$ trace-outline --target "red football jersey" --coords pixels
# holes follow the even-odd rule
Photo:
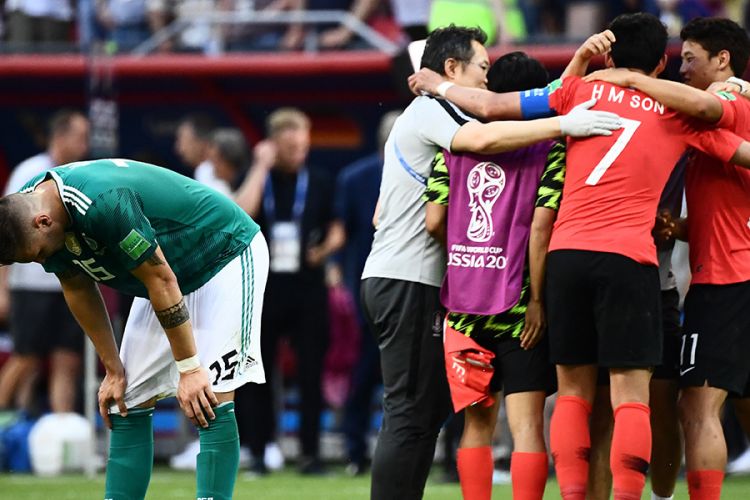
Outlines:
[[[726,284],[750,281],[750,170],[727,163],[698,152],[686,172],[686,195],[688,206],[690,263],[693,284]],[[743,98],[737,98],[732,94],[720,93],[724,114],[717,125],[734,132],[744,138],[750,138],[750,102]]]
[[[642,263],[657,265],[656,249],[651,235],[660,196],[672,169],[683,152],[691,146],[727,161],[732,157],[742,140],[732,133],[675,113],[644,93],[603,82],[586,83],[576,76],[552,83],[550,89],[550,106],[560,114],[565,114],[578,104],[597,97],[594,109],[617,113],[624,121],[624,128],[609,136],[600,136],[581,139],[569,138],[565,181],[561,205],[550,243],[550,250],[571,249],[618,253]]]

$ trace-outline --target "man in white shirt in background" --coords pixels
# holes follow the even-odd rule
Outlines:
[[[28,411],[32,405],[32,390],[45,356],[50,355],[49,392],[49,407],[54,412],[73,412],[76,406],[84,336],[66,305],[59,282],[53,274],[47,274],[38,262],[0,267],[0,318],[7,318],[14,345],[14,353],[0,372],[0,410],[12,408],[17,401],[19,409]],[[47,150],[24,161],[14,169],[3,194],[18,192],[28,179],[54,167],[81,160],[87,155],[89,140],[89,121],[82,113],[71,110],[61,110],[52,116],[49,126],[49,141]]]
[[[214,166],[208,159],[209,150],[214,129],[214,124],[210,117],[200,114],[190,114],[182,119],[176,131],[175,146],[175,151],[186,166],[193,170],[192,175],[195,180],[228,196],[231,190],[228,183],[218,178],[215,173]]]

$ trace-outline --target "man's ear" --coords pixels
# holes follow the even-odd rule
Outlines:
[[[42,213],[35,216],[33,220],[33,224],[34,228],[48,228],[52,226],[52,218],[47,214]]]
[[[668,62],[668,57],[666,53],[662,56],[662,57],[655,69],[654,72],[654,76],[657,76],[661,74],[664,70],[665,69]]]
[[[719,64],[719,69],[724,70],[730,65],[731,59],[731,53],[727,50],[720,50],[717,56]]]
[[[455,80],[457,76],[458,69],[461,62],[454,58],[447,58],[444,63],[444,72],[446,79],[451,80]]]

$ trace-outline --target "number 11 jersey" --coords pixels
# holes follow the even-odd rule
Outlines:
[[[677,113],[641,92],[599,81],[587,83],[576,76],[553,82],[548,86],[550,107],[561,115],[567,113],[575,106],[594,98],[598,99],[593,109],[616,113],[624,120],[624,127],[610,136],[568,139],[567,170],[561,205],[550,242],[550,250],[570,249],[617,253],[641,263],[657,265],[656,248],[651,234],[660,196],[667,180],[678,159],[689,146],[727,162],[734,154],[743,140],[732,133]]]

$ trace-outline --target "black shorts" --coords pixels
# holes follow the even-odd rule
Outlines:
[[[494,371],[490,384],[491,393],[502,391],[504,396],[514,393],[537,391],[543,391],[548,395],[556,392],[556,379],[554,367],[549,361],[549,346],[546,334],[533,349],[525,350],[520,347],[520,338],[507,335],[502,337],[493,339],[486,336],[479,336],[475,341],[481,346],[495,353],[495,357],[492,362]]]
[[[11,296],[9,327],[14,343],[14,352],[24,355],[32,355],[43,356],[53,351],[62,349],[79,353],[83,351],[84,334],[71,313],[61,292],[23,291],[11,291]]]
[[[685,300],[685,321],[683,332],[681,350],[680,383],[681,387],[690,387],[707,385],[725,390],[734,394],[742,394],[750,378],[750,289],[750,281],[727,285],[691,285]]]
[[[661,291],[663,343],[663,359],[661,364],[656,366],[653,373],[653,379],[672,380],[677,380],[679,377],[680,361],[680,350],[682,334],[682,330],[680,322],[679,293],[677,289]]]
[[[660,290],[657,266],[642,264],[619,254],[576,250],[556,250],[549,253],[546,288],[550,346],[550,358],[554,364],[568,365],[595,364],[608,368],[644,368],[656,366],[662,362],[663,341],[662,336]]]

